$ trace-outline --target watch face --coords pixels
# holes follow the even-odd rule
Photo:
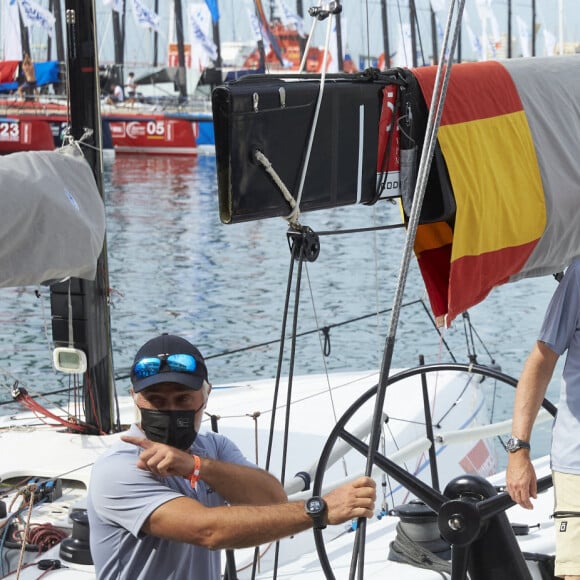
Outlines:
[[[321,498],[315,497],[308,499],[307,505],[308,511],[312,513],[318,513],[324,510],[324,504]]]
[[[519,449],[530,449],[530,445],[528,442],[521,440],[517,437],[511,436],[508,440],[506,444],[506,448],[508,452],[513,452]]]

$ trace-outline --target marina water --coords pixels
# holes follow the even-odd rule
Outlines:
[[[179,333],[198,345],[208,360],[210,379],[215,384],[275,376],[290,261],[286,222],[280,218],[224,226],[219,220],[215,157],[129,156],[105,155],[105,192],[113,351],[118,393],[128,394],[128,370],[134,353],[145,340],[161,332]],[[322,235],[320,257],[304,269],[297,331],[300,336],[296,351],[295,374],[380,368],[401,261],[405,233],[400,229],[329,236],[325,232],[400,223],[399,209],[387,201],[373,206],[353,206],[303,214],[300,221]],[[51,369],[50,306],[48,287],[0,289],[0,401],[8,401],[14,379],[34,394],[55,391],[69,382]],[[495,289],[485,301],[470,311],[479,363],[490,362],[477,336],[504,372],[518,377],[524,360],[537,335],[545,308],[557,283],[550,276],[522,281]],[[450,359],[421,303],[403,309],[398,325],[393,362],[394,367],[415,366],[421,353],[429,364]],[[460,316],[443,335],[459,362],[467,362],[464,321]],[[411,262],[403,302],[428,303],[415,260]],[[550,384],[551,399],[557,400],[558,379]],[[312,330],[329,327],[324,357],[324,334]],[[288,347],[282,372],[288,373]],[[14,412],[14,405],[4,405],[0,410]],[[511,397],[502,412],[511,413]]]

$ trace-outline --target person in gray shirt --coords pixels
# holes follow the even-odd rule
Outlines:
[[[555,575],[570,580],[580,580],[580,462],[580,259],[575,259],[567,269],[556,290],[547,309],[539,335],[525,364],[517,386],[513,415],[512,437],[508,443],[507,489],[512,499],[525,508],[533,509],[531,498],[537,498],[537,479],[530,457],[530,438],[533,425],[559,357],[566,351],[557,415],[552,431],[551,466],[554,486],[556,545]]]
[[[274,476],[249,462],[234,443],[224,436],[212,432],[198,433],[211,389],[204,360],[199,350],[186,340],[174,335],[164,334],[145,343],[135,357],[131,373],[132,393],[141,417],[140,424],[133,425],[120,442],[102,455],[93,466],[88,493],[88,508],[91,553],[99,580],[185,579],[218,580],[221,576],[220,549],[250,547],[283,538],[310,528],[342,523],[360,517],[372,517],[376,495],[374,479],[362,477],[342,485],[314,502],[315,509],[305,510],[305,502],[289,502],[283,487]]]

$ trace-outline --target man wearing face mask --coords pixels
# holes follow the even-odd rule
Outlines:
[[[204,360],[198,349],[181,337],[164,334],[147,342],[137,353],[131,371],[132,393],[141,417],[141,424],[131,426],[120,442],[100,457],[93,467],[88,496],[91,552],[99,580],[193,579],[218,580],[221,576],[220,549],[250,547],[282,538],[316,526],[322,527],[374,514],[375,482],[366,476],[345,484],[325,495],[319,504],[323,509],[316,514],[306,511],[304,502],[289,502],[283,488],[277,479],[247,460],[236,445],[224,436],[210,432],[199,433],[203,414],[211,389]]]

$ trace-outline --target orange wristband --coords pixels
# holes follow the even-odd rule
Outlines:
[[[201,462],[200,457],[196,455],[192,455],[194,462],[194,466],[193,470],[187,477],[189,480],[191,487],[194,488],[196,484],[200,477],[200,472]]]

